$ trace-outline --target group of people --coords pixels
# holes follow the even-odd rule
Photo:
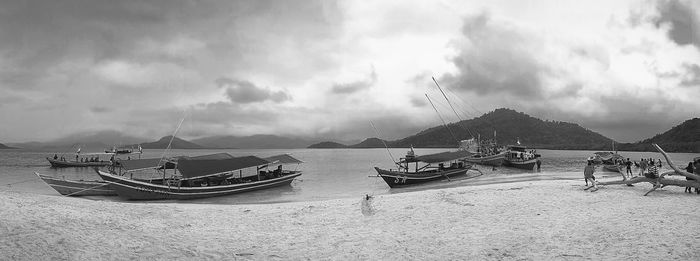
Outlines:
[[[634,175],[631,169],[632,163],[628,157],[626,161],[621,159],[615,164],[626,166],[626,172],[624,175],[629,175],[630,178],[638,176],[642,176],[653,179],[659,178],[659,173],[658,169],[662,167],[661,159],[659,159],[655,162],[652,158],[646,159],[642,158],[638,164],[635,162],[634,164],[638,166],[640,171],[638,175]],[[592,186],[597,190],[597,185],[594,174],[595,172],[595,166],[592,160],[588,160],[584,170],[584,177],[587,187],[590,180]],[[700,157],[694,159],[694,161],[688,163],[687,167],[684,169],[689,173],[693,173],[700,176]],[[692,187],[686,187],[684,192],[692,193]],[[696,194],[700,194],[700,188],[695,188]],[[691,178],[686,176],[686,180],[694,180]]]

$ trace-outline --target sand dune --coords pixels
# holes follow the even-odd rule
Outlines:
[[[583,191],[583,180],[540,180],[443,189],[377,196],[366,202],[362,197],[314,202],[303,202],[257,205],[213,205],[110,202],[13,192],[0,192],[0,260],[31,260],[46,259],[69,260],[102,259],[221,259],[289,260],[310,259],[380,260],[491,259],[641,259],[648,260],[669,259],[700,260],[700,213],[697,209],[700,196],[683,193],[681,188],[665,188],[643,198],[650,185],[627,186],[607,186],[594,193]]]

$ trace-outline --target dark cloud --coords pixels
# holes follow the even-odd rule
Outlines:
[[[278,103],[292,99],[287,93],[280,91],[275,92],[263,87],[259,87],[249,81],[226,78],[220,78],[215,81],[217,85],[222,88],[226,88],[226,95],[233,103],[242,103],[240,104],[262,102],[268,100]]]
[[[445,75],[442,80],[448,85],[458,89],[474,91],[479,94],[498,93],[511,93],[518,96],[529,97],[538,96],[541,91],[541,74],[547,72],[547,68],[538,62],[532,51],[537,48],[536,39],[522,32],[511,26],[493,21],[487,12],[477,16],[465,18],[461,32],[468,42],[459,47],[459,54],[451,60],[460,72],[455,75]]]
[[[692,4],[683,2],[678,0],[657,1],[657,9],[659,13],[659,17],[655,21],[657,28],[663,24],[670,24],[671,27],[668,33],[669,38],[680,45],[693,45],[700,49],[700,22],[698,19],[698,13],[692,8]]]
[[[685,76],[682,80],[681,83],[682,86],[693,86],[697,87],[700,86],[700,66],[697,64],[683,64],[684,69],[685,68],[687,72]]]
[[[377,79],[377,75],[373,66],[371,72],[366,80],[357,81],[348,83],[344,83],[334,84],[331,89],[331,92],[337,94],[349,94],[357,92],[366,89],[368,89],[376,83]]]

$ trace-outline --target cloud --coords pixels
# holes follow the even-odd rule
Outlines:
[[[657,2],[657,8],[659,15],[655,20],[656,26],[659,27],[665,24],[670,24],[671,28],[668,32],[668,37],[678,44],[681,45],[693,45],[700,50],[700,22],[697,11],[692,8],[692,3],[687,3],[677,0],[661,0]]]
[[[692,86],[699,87],[700,85],[700,66],[697,64],[683,64],[684,69],[685,68],[687,72],[686,74],[683,78],[680,84],[683,86]]]
[[[230,101],[243,104],[261,102],[268,100],[276,103],[280,103],[286,101],[291,100],[291,97],[285,91],[272,91],[267,88],[257,86],[249,81],[226,78],[220,78],[216,80],[216,84],[221,88],[226,88],[226,94]]]
[[[367,79],[348,83],[337,83],[332,86],[331,92],[335,94],[349,94],[357,92],[372,87],[377,81],[377,75],[373,66]]]
[[[462,33],[466,41],[458,43],[459,54],[451,59],[459,71],[457,75],[447,75],[442,79],[450,85],[460,89],[474,91],[479,94],[497,93],[501,92],[512,93],[519,96],[531,97],[538,96],[541,90],[541,75],[549,70],[539,62],[534,55],[534,51],[538,50],[542,44],[538,39],[529,34],[510,25],[492,20],[489,14],[485,12],[478,15],[466,18],[463,24]]]

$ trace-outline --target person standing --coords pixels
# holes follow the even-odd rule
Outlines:
[[[644,176],[644,172],[645,172],[647,167],[647,163],[645,159],[642,158],[640,162],[640,171],[639,176]]]
[[[625,163],[626,167],[626,174],[629,174],[629,177],[632,178],[632,174],[633,174],[631,169],[632,163],[628,157]]]
[[[588,181],[590,180],[593,187],[597,189],[597,186],[594,175],[595,169],[595,167],[590,160],[589,162],[588,160],[587,165],[584,169],[584,177],[586,184],[587,187],[588,185]]]
[[[694,171],[693,162],[689,162],[686,168],[685,167],[686,172],[691,173],[695,172]],[[692,187],[686,187],[684,192],[691,193],[692,193]],[[692,178],[686,177],[686,180],[693,180]]]

